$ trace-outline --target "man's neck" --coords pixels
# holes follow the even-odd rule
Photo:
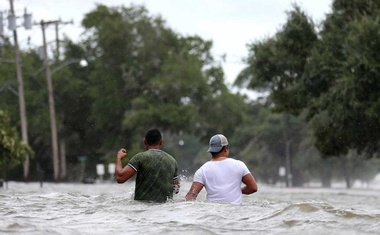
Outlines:
[[[224,154],[219,154],[212,156],[212,159],[210,160],[215,161],[220,161],[225,159],[229,157],[228,156]]]
[[[161,148],[161,146],[160,145],[157,145],[153,146],[147,146],[147,149],[150,150],[160,150]]]

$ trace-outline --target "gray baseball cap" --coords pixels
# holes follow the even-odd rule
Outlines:
[[[215,134],[217,135],[212,136],[209,142],[209,148],[207,152],[219,152],[223,147],[228,145],[228,141],[227,139],[224,135],[220,134]]]

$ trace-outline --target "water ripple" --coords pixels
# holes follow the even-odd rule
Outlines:
[[[261,187],[261,191],[253,195],[244,196],[244,203],[240,206],[223,203],[213,203],[205,201],[205,192],[201,193],[196,201],[187,202],[183,199],[191,183],[184,182],[181,187],[181,191],[172,201],[163,204],[155,203],[143,203],[132,200],[134,184],[119,185],[113,184],[84,185],[76,184],[46,184],[46,188],[38,189],[34,183],[27,184],[9,183],[10,190],[0,190],[0,233],[25,234],[79,234],[83,235],[90,234],[164,234],[288,234],[375,234],[380,230],[380,199],[375,192],[367,192],[346,191],[340,192],[320,189],[315,191],[298,189],[287,190]]]

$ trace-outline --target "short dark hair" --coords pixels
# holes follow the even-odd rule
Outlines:
[[[157,129],[155,128],[153,128],[148,130],[145,136],[145,139],[148,145],[150,146],[158,144],[162,138],[161,132]]]
[[[223,146],[220,151],[216,152],[209,152],[213,155],[215,155],[221,152],[226,148],[228,149],[228,145],[224,146]]]

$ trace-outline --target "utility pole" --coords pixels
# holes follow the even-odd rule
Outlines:
[[[56,61],[59,61],[60,59],[60,47],[59,30],[59,25],[62,24],[73,24],[73,20],[65,22],[62,22],[61,20],[57,20],[59,21],[56,21],[55,26],[56,42]]]
[[[60,48],[59,39],[59,24],[58,20],[55,24],[55,28],[56,40],[56,61],[59,61],[60,57],[60,51],[59,46]]]
[[[60,162],[61,166],[60,171],[60,180],[61,180],[65,179],[67,174],[66,161],[66,145],[64,137],[61,137],[60,142],[59,140],[60,150]],[[60,48],[59,29],[59,25],[62,24],[73,24],[73,20],[66,22],[61,22],[60,20],[55,23],[56,44],[56,61],[60,61]]]
[[[47,50],[47,47],[45,31],[45,26],[49,25],[50,24],[56,23],[58,21],[51,21],[47,22],[41,21],[41,25],[43,37],[44,60],[46,76],[47,81],[48,95],[49,110],[50,118],[51,133],[52,147],[53,166],[54,174],[54,180],[57,181],[59,177],[59,166],[58,145],[58,139],[56,121],[55,105],[54,98],[53,88],[51,74],[49,62]]]
[[[17,32],[17,28],[15,20],[15,15],[14,11],[13,0],[10,0],[10,10],[11,14],[9,17],[9,24],[8,28],[13,31],[14,45],[15,57],[18,86],[19,107],[20,111],[21,125],[22,141],[27,144],[29,143],[28,141],[27,122],[25,102],[24,93],[23,74],[22,76],[21,60],[18,42]],[[26,156],[23,167],[24,167],[24,180],[28,182],[29,173],[29,169],[30,161],[29,156]],[[25,22],[24,24],[27,29],[31,27],[31,22]],[[29,15],[24,19],[26,20]],[[31,21],[31,18],[28,19]]]
[[[59,170],[60,160],[59,156],[58,139],[58,134],[56,122],[56,115],[55,108],[54,95],[52,79],[52,74],[50,68],[48,55],[47,48],[46,35],[45,30],[48,25],[55,24],[57,28],[57,24],[66,24],[66,22],[61,22],[61,20],[51,21],[46,22],[42,20],[40,24],[41,26],[43,37],[43,44],[44,60],[48,92],[48,100],[49,106],[50,122],[51,130],[52,150],[53,166],[54,174],[54,179],[57,183],[60,177]]]

